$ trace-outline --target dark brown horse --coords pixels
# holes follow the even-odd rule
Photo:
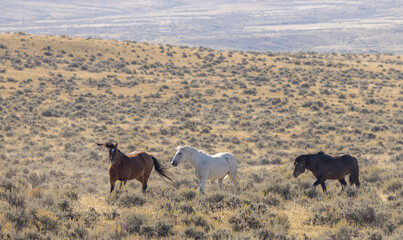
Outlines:
[[[110,190],[111,194],[114,189],[115,184],[117,180],[121,181],[121,186],[129,180],[136,179],[142,183],[142,190],[144,194],[147,187],[147,182],[153,167],[162,178],[166,178],[170,180],[172,179],[167,176],[165,168],[161,167],[157,159],[145,152],[137,152],[126,155],[117,149],[118,143],[115,145],[109,142],[103,144],[97,143],[97,145],[102,146],[109,149],[109,159],[111,163],[109,169],[110,180],[111,188]]]
[[[318,184],[321,184],[323,191],[326,192],[325,180],[329,179],[334,180],[338,180],[341,184],[343,189],[347,184],[345,180],[345,176],[349,174],[349,181],[351,185],[355,184],[358,188],[360,184],[359,179],[359,170],[358,163],[357,159],[349,155],[334,157],[327,155],[322,152],[318,152],[320,153],[314,154],[302,155],[296,158],[294,164],[295,167],[293,175],[296,178],[307,169],[310,170],[317,179],[313,185],[314,189]]]

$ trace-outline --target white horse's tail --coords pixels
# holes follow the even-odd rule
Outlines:
[[[229,178],[231,173],[235,173],[236,175],[237,169],[237,159],[232,154],[228,153],[226,153],[224,157],[226,158],[229,165],[229,172],[225,175],[224,179]]]
[[[229,176],[233,182],[235,186],[235,191],[239,192],[239,184],[237,180],[237,170],[238,172],[237,159],[234,157],[236,156],[231,155],[232,157],[230,163],[230,168],[228,174],[227,173],[226,177]]]
[[[230,160],[229,163],[229,171],[232,172],[237,172],[238,168],[237,170],[238,167],[237,164],[237,159],[231,154],[229,155],[232,156],[228,159]]]

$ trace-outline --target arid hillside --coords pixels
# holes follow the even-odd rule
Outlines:
[[[239,239],[401,239],[403,232],[403,185],[402,181],[403,133],[403,62],[400,55],[378,55],[219,51],[201,47],[197,48],[95,39],[71,38],[67,36],[36,36],[19,34],[0,34],[0,139],[2,143],[0,166],[0,239],[100,239],[169,238],[222,239],[234,237]],[[197,179],[189,162],[174,168],[169,164],[179,144],[197,147],[209,153],[232,152],[238,159],[241,191],[236,195],[229,180],[224,180],[224,191],[220,192],[215,184],[209,183],[206,190],[208,195],[198,200]],[[119,142],[121,152],[147,151],[168,168],[174,181],[166,184],[153,170],[146,194],[142,195],[140,182],[131,181],[123,188],[109,196],[108,151],[95,145],[107,141]],[[341,193],[338,181],[327,181],[328,194],[323,194],[320,188],[310,189],[315,179],[308,171],[295,180],[292,175],[293,161],[299,154],[319,152],[335,155],[349,154],[359,159],[361,188],[350,187]]]

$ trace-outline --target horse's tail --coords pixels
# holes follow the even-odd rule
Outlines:
[[[238,161],[236,157],[231,154],[230,154],[232,159],[230,160],[232,160],[230,164],[230,168],[233,169],[231,170],[237,172],[238,168],[238,164],[237,161]]]
[[[155,157],[154,157],[150,155],[152,158],[154,163],[154,167],[157,172],[161,177],[163,180],[164,178],[164,177],[170,180],[171,182],[172,180],[167,174],[167,168],[162,167]]]
[[[357,159],[353,157],[351,157],[351,166],[350,170],[349,181],[352,186],[353,182],[358,187],[360,186],[359,177],[359,168]]]
[[[228,174],[223,178],[227,178],[231,176],[229,175],[235,176],[237,174],[238,168],[237,163],[237,159],[234,155],[230,154],[227,155],[229,162],[229,170]]]

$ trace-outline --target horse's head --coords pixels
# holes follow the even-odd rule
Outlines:
[[[109,149],[109,159],[112,164],[115,164],[116,162],[116,154],[118,150],[117,148],[118,144],[117,142],[114,146],[114,144],[110,142],[107,142],[103,144],[98,143],[97,145],[102,146],[108,149]]]
[[[307,155],[302,155],[298,157],[297,157],[294,162],[295,169],[294,170],[293,176],[296,178],[302,173],[305,171],[306,163],[307,159]]]
[[[173,158],[171,162],[172,165],[176,167],[180,162],[188,157],[188,151],[186,151],[186,146],[178,146],[177,149],[177,151]]]

